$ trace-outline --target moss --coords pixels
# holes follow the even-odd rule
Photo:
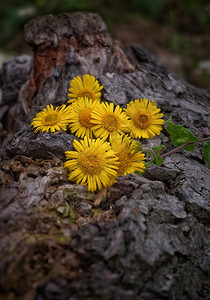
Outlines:
[[[61,218],[68,218],[73,224],[75,221],[75,213],[72,207],[67,203],[59,203],[55,208]]]

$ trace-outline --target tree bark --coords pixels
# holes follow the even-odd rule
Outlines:
[[[117,181],[108,191],[99,208],[94,207],[95,193],[89,193],[85,187],[68,181],[67,171],[62,167],[65,160],[64,152],[72,149],[73,135],[67,132],[33,134],[30,124],[35,114],[48,104],[58,105],[66,103],[69,85],[74,76],[93,74],[104,87],[101,99],[124,107],[132,100],[143,98],[154,100],[163,112],[165,121],[172,115],[173,121],[188,128],[201,139],[209,135],[209,109],[210,91],[196,88],[169,72],[138,44],[127,46],[112,39],[99,15],[79,12],[56,16],[48,15],[32,20],[25,25],[25,39],[32,47],[34,55],[30,76],[26,74],[24,86],[18,88],[15,105],[20,109],[10,120],[17,119],[21,128],[2,150],[0,176],[2,186],[0,220],[1,229],[1,294],[10,299],[67,299],[71,300],[84,299],[150,299],[207,299],[210,292],[209,279],[209,235],[208,231],[209,219],[209,170],[203,158],[199,144],[192,153],[182,150],[166,158],[162,167],[154,165],[141,177],[133,174],[119,177]],[[170,150],[172,146],[165,128],[161,135],[142,142],[145,147],[163,144]],[[15,133],[18,128],[12,128]]]

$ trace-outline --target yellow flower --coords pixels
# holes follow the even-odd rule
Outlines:
[[[145,164],[144,159],[145,161],[145,156],[141,151],[137,152],[136,151],[136,144],[134,140],[127,136],[118,136],[118,137],[114,139],[112,137],[111,142],[112,148],[116,153],[117,158],[118,156],[119,162],[117,173],[117,176],[124,175],[131,173],[134,173],[135,171],[142,172],[145,168]]]
[[[90,122],[91,120],[91,113],[94,108],[99,106],[101,104],[97,101],[94,101],[94,102],[90,99],[86,97],[83,98],[81,97],[78,98],[79,101],[74,102],[71,106],[70,119],[71,117],[71,123],[69,126],[72,133],[76,133],[75,134],[77,137],[84,138],[84,136],[88,136],[86,137],[91,138],[93,137],[92,127],[95,125]]]
[[[84,140],[78,141],[74,139],[73,145],[76,151],[65,151],[67,161],[66,161],[64,166],[68,168],[71,172],[69,175],[69,180],[76,181],[77,184],[88,185],[88,190],[93,192],[97,190],[97,189],[101,190],[103,186],[106,187],[110,184],[110,179],[116,176],[117,174],[116,170],[118,169],[118,160],[116,156],[109,143],[104,141],[100,139],[89,139],[84,136]]]
[[[39,131],[43,132],[45,131],[49,132],[53,132],[61,130],[67,130],[67,125],[69,124],[70,120],[69,116],[70,108],[69,106],[63,105],[54,109],[53,105],[50,104],[35,116],[35,117],[32,121],[31,125],[33,128],[35,133],[39,132]]]
[[[119,106],[118,104],[114,110],[114,104],[112,103],[108,104],[106,101],[105,103],[101,103],[100,106],[96,107],[91,114],[92,120],[90,121],[96,125],[92,128],[92,129],[96,137],[99,137],[103,139],[107,139],[109,137],[116,136],[119,134],[124,134],[122,130],[126,131],[128,129],[129,125],[128,117],[126,115]]]
[[[131,121],[130,128],[130,135],[136,138],[152,138],[156,135],[155,134],[159,135],[161,130],[162,130],[162,125],[164,122],[162,113],[158,113],[160,112],[160,110],[153,101],[149,101],[149,100],[143,98],[142,100],[137,99],[128,103],[127,108],[123,110],[125,110],[126,114],[130,117]]]
[[[93,100],[94,101],[100,101],[101,96],[101,92],[100,92],[103,88],[103,86],[100,86],[99,82],[95,79],[95,77],[91,75],[86,74],[84,75],[83,76],[83,80],[78,76],[74,78],[71,82],[70,89],[69,88],[70,93],[68,95],[69,98],[73,98],[69,100],[68,99],[68,103],[71,103],[77,100],[78,100],[79,97],[88,97],[88,98]]]

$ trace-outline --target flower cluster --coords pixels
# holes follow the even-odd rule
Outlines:
[[[135,139],[144,138],[152,138],[162,130],[162,126],[164,122],[163,115],[157,107],[155,103],[146,99],[137,99],[128,103],[126,108],[122,109],[119,105],[115,106],[113,103],[101,102],[101,91],[103,88],[95,78],[94,76],[86,74],[82,77],[75,77],[71,83],[68,96],[70,105],[63,105],[54,109],[52,105],[49,105],[35,116],[31,124],[33,126],[35,133],[41,131],[54,132],[58,130],[65,130],[69,129],[74,136],[83,139],[79,141],[75,139],[73,143],[75,151],[65,151],[67,161],[64,166],[70,170],[69,180],[74,181],[79,184],[87,185],[89,191],[96,191],[113,184],[118,176],[136,172],[143,172],[145,168],[145,155],[140,151],[136,152],[136,143]]]

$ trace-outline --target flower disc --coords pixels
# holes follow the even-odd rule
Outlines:
[[[119,134],[123,134],[125,133],[122,131],[126,131],[129,126],[129,123],[128,118],[121,108],[120,108],[118,104],[114,110],[114,104],[112,103],[108,104],[106,101],[105,103],[101,103],[97,108],[95,108],[91,114],[92,118],[91,122],[95,124],[93,128],[91,129],[93,130],[96,137],[99,137],[103,139],[106,139],[113,136],[117,136]]]
[[[77,184],[88,185],[88,190],[93,192],[97,190],[97,189],[101,190],[103,186],[107,187],[110,183],[111,178],[115,177],[117,174],[116,170],[118,169],[118,160],[114,152],[111,148],[109,143],[104,141],[100,139],[88,139],[85,135],[84,140],[78,141],[74,140],[73,144],[75,151],[65,151],[67,161],[66,161],[64,166],[68,168],[71,172],[69,175],[69,180],[76,181]]]
[[[111,140],[112,149],[116,152],[116,156],[117,156],[119,160],[119,164],[117,172],[117,176],[129,174],[130,173],[134,173],[135,171],[142,172],[145,168],[144,159],[145,161],[145,156],[141,151],[137,152],[135,151],[136,145],[135,146],[135,141],[131,140],[131,138],[127,136],[119,136],[116,138]]]
[[[130,129],[130,135],[136,138],[152,138],[156,135],[155,134],[159,135],[161,130],[162,130],[162,126],[164,122],[162,113],[158,113],[161,111],[159,110],[154,102],[143,98],[142,100],[137,99],[128,103],[126,110],[125,108],[124,110],[131,120]]]
[[[71,111],[70,115],[71,123],[69,126],[72,133],[74,133],[77,137],[84,138],[84,136],[88,136],[86,137],[91,138],[93,137],[92,127],[94,126],[91,122],[91,113],[95,107],[99,106],[100,105],[98,101],[94,101],[94,102],[90,99],[86,97],[82,98],[83,97],[79,97],[78,99],[79,100],[74,102],[71,106]]]
[[[67,125],[69,124],[70,120],[70,112],[71,108],[69,106],[63,105],[60,107],[56,107],[54,111],[54,109],[52,105],[47,105],[47,108],[45,108],[35,116],[35,117],[32,121],[31,125],[33,128],[35,133],[39,132],[39,131],[43,132],[45,131],[49,132],[53,132],[61,130],[67,130]]]
[[[68,95],[69,98],[73,98],[67,101],[70,103],[71,103],[78,100],[79,97],[87,97],[88,99],[92,99],[92,101],[100,101],[101,96],[101,92],[100,92],[103,88],[103,86],[100,86],[99,82],[95,79],[95,77],[91,75],[85,74],[82,79],[78,76],[74,78],[71,82],[70,89],[69,88],[70,93]]]

